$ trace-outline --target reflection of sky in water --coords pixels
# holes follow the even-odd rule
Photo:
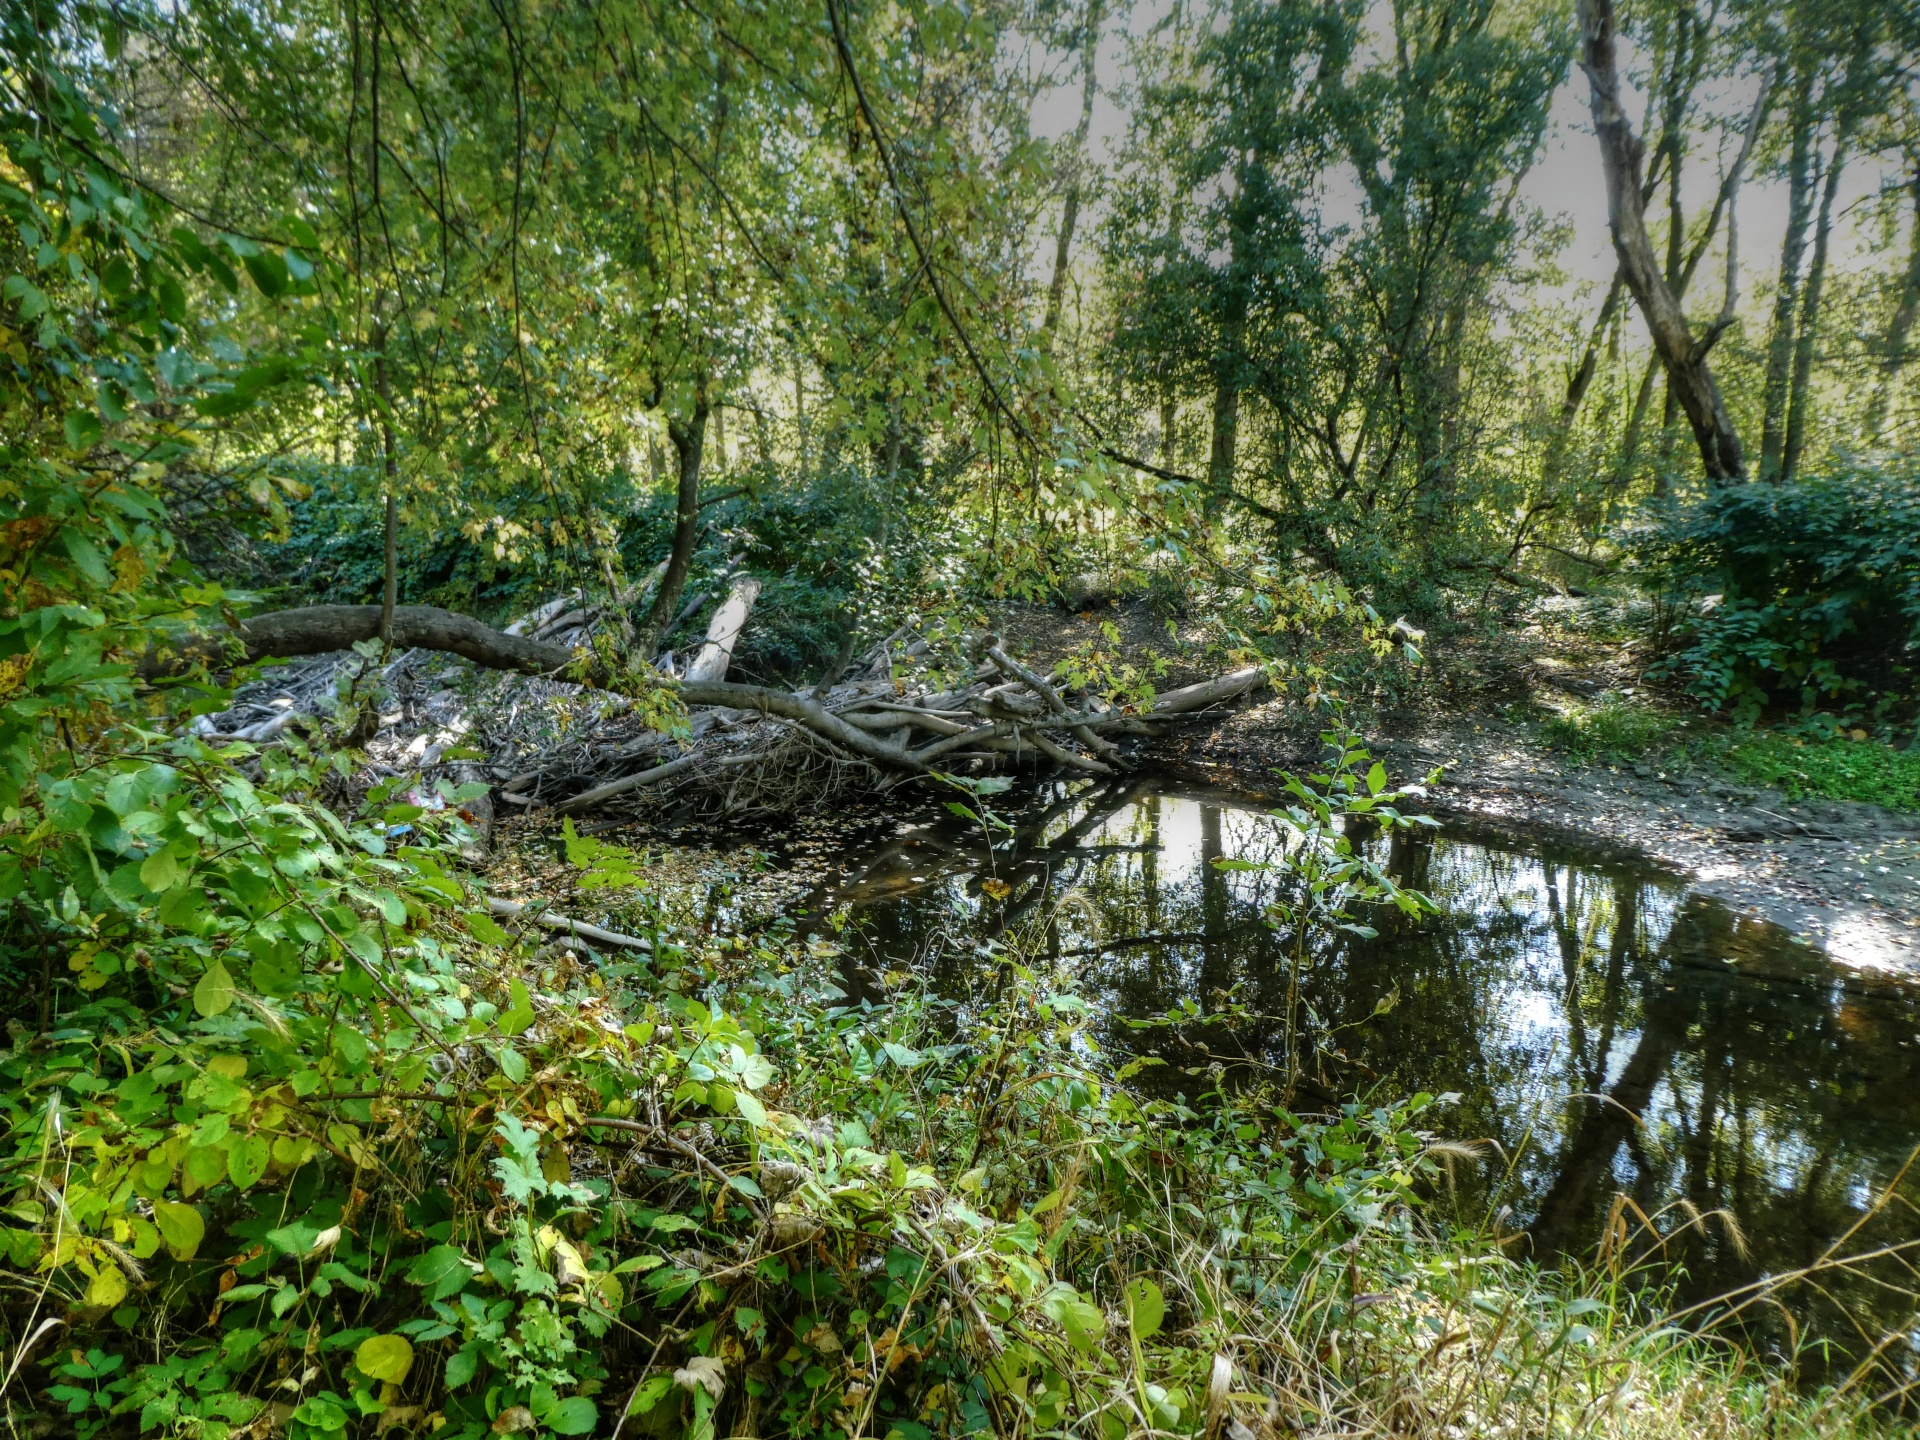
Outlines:
[[[1505,1205],[1542,1254],[1590,1246],[1617,1189],[1650,1215],[1680,1203],[1734,1212],[1754,1247],[1748,1260],[1713,1226],[1683,1245],[1689,1290],[1708,1295],[1763,1271],[1793,1269],[1854,1223],[1920,1136],[1920,994],[1887,978],[1839,974],[1771,928],[1727,914],[1671,877],[1506,838],[1431,834],[1415,840],[1358,839],[1399,881],[1432,895],[1443,913],[1418,923],[1377,915],[1378,938],[1317,938],[1302,980],[1304,997],[1335,1031],[1346,1060],[1327,1063],[1326,1090],[1298,1102],[1305,1109],[1357,1091],[1383,1097],[1457,1090],[1462,1099],[1436,1122],[1453,1138],[1497,1141],[1477,1182],[1461,1170],[1457,1218],[1470,1223]],[[853,907],[852,950],[880,970],[914,962],[944,991],[962,998],[992,976],[980,938],[1021,938],[1033,963],[1053,966],[1095,1005],[1100,1043],[1164,1059],[1142,1077],[1165,1092],[1197,1093],[1209,1061],[1226,1061],[1235,1083],[1257,1084],[1283,1069],[1287,938],[1263,922],[1263,910],[1285,890],[1280,874],[1216,870],[1213,858],[1280,861],[1289,835],[1262,810],[1218,796],[1132,782],[1046,790],[989,859],[977,831],[939,824],[892,842],[833,900]],[[1135,1033],[1111,1017],[1159,1015],[1188,999],[1215,1011],[1224,991],[1262,1020]],[[1855,1238],[1863,1244],[1903,1238],[1914,1222],[1878,1218]],[[986,900],[978,883],[989,871],[1012,888],[1003,903]],[[1387,1014],[1372,1013],[1391,991],[1399,1000]]]

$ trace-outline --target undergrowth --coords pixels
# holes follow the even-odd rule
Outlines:
[[[1603,758],[1632,759],[1648,752],[1670,735],[1674,725],[1671,718],[1619,696],[1606,695],[1595,706],[1576,705],[1546,718],[1541,725],[1543,737],[1549,744],[1582,762]]]
[[[1780,1374],[1659,1322],[1616,1267],[1542,1276],[1481,1241],[1430,1232],[1418,1197],[1438,1178],[1433,1096],[1299,1116],[1262,1091],[1206,1094],[1190,1104],[1139,1099],[1091,1038],[1085,1005],[1037,962],[1039,932],[991,942],[1002,985],[993,997],[956,1008],[905,988],[887,1004],[851,1004],[835,986],[831,947],[713,927],[631,850],[567,835],[574,914],[587,905],[652,945],[638,964],[540,944],[502,930],[438,840],[395,850],[389,832],[434,820],[377,792],[356,820],[322,804],[329,769],[289,748],[263,754],[154,739],[50,787],[43,817],[8,837],[42,955],[68,978],[5,1056],[7,1409],[16,1432],[206,1437],[748,1435],[924,1440],[939,1435],[1577,1434],[1644,1436],[1870,1433],[1855,1395],[1797,1398]],[[50,864],[80,846],[95,865]]]
[[[1854,739],[1844,735],[1815,739],[1777,733],[1765,733],[1735,740],[1724,748],[1723,764],[1747,783],[1780,789],[1795,799],[1812,796],[1871,803],[1896,811],[1920,811],[1920,749],[1899,749],[1875,739]]]

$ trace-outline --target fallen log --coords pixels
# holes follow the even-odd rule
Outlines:
[[[223,631],[182,637],[170,646],[149,651],[137,668],[146,680],[182,672],[198,661],[217,666],[232,662],[231,650],[238,648],[240,664],[271,658],[292,658],[349,649],[356,643],[380,637],[381,607],[325,605],[271,612],[244,620]],[[397,606],[393,613],[392,646],[397,650],[416,648],[457,654],[485,668],[537,675],[557,675],[569,665],[574,653],[564,647],[506,633],[476,619],[434,606]]]

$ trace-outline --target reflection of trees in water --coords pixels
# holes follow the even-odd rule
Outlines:
[[[1778,933],[1681,894],[1675,883],[1563,854],[1405,835],[1357,842],[1383,846],[1397,881],[1432,894],[1444,913],[1416,922],[1389,912],[1375,940],[1343,936],[1319,945],[1304,990],[1345,1054],[1327,1073],[1342,1092],[1459,1091],[1446,1125],[1455,1137],[1494,1139],[1500,1148],[1478,1181],[1462,1172],[1454,1201],[1465,1221],[1509,1205],[1541,1257],[1585,1249],[1595,1240],[1616,1189],[1650,1214],[1683,1198],[1700,1211],[1732,1210],[1752,1249],[1744,1260],[1724,1226],[1698,1226],[1670,1249],[1687,1265],[1686,1291],[1699,1296],[1806,1263],[1852,1223],[1920,1136],[1920,1061],[1914,992],[1887,984],[1871,993],[1784,944]],[[980,837],[953,828],[912,842],[911,860],[885,854],[842,897],[867,901],[866,942],[893,962],[931,952],[934,983],[961,996],[988,979],[968,943],[932,944],[956,919],[969,936],[1024,935],[1036,961],[1067,967],[1106,1018],[1102,1042],[1167,1061],[1141,1080],[1194,1094],[1193,1072],[1218,1059],[1249,1084],[1284,1066],[1285,941],[1260,918],[1285,878],[1273,873],[1220,873],[1213,858],[1278,859],[1284,833],[1257,812],[1128,782],[1064,791],[1022,822],[1018,841],[992,857],[994,872],[1012,887],[1002,905],[980,904],[978,877],[988,863]],[[1226,994],[1257,1019],[1133,1032],[1118,1018],[1156,1016],[1189,999],[1215,1012]],[[904,865],[915,874],[975,877],[887,901],[884,876]],[[1844,1298],[1892,1322],[1904,1299],[1850,1281]],[[1867,1226],[1853,1248],[1920,1231],[1904,1208]],[[1376,1002],[1397,990],[1398,1004],[1376,1016]]]

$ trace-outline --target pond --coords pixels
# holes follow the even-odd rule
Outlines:
[[[1738,916],[1649,866],[1523,838],[1446,830],[1363,840],[1401,883],[1429,894],[1440,913],[1420,919],[1375,915],[1376,938],[1340,935],[1311,956],[1301,994],[1334,1036],[1296,1108],[1347,1093],[1388,1099],[1421,1091],[1457,1093],[1435,1122],[1450,1139],[1487,1142],[1483,1160],[1460,1162],[1430,1201],[1435,1220],[1515,1235],[1514,1249],[1544,1260],[1591,1253],[1620,1194],[1668,1233],[1684,1302],[1813,1263],[1836,1241],[1849,1253],[1920,1236],[1920,1217],[1903,1203],[1875,1210],[1873,1199],[1901,1170],[1920,1136],[1920,984],[1839,969],[1777,927]],[[1138,1082],[1198,1096],[1215,1064],[1235,1084],[1283,1074],[1288,964],[1263,912],[1283,880],[1273,872],[1220,870],[1214,860],[1276,858],[1286,836],[1262,802],[1153,776],[1056,785],[1003,812],[1014,828],[988,853],[981,828],[955,819],[901,829],[859,856],[811,906],[811,925],[834,913],[846,920],[850,989],[867,990],[884,971],[912,968],[958,999],[990,983],[996,960],[982,941],[1025,928],[1033,964],[1053,964],[1093,1006],[1102,1045],[1163,1060]],[[1911,1324],[1911,1301],[1861,1275],[1829,1275],[1828,1291],[1877,1334]],[[1257,1017],[1141,1031],[1123,1021],[1162,1015],[1186,1001]],[[1817,1296],[1802,1308],[1818,1334],[1847,1335],[1852,1327]],[[1688,1215],[1723,1210],[1733,1218],[1687,1225]],[[1010,887],[998,900],[982,889],[989,878]]]

